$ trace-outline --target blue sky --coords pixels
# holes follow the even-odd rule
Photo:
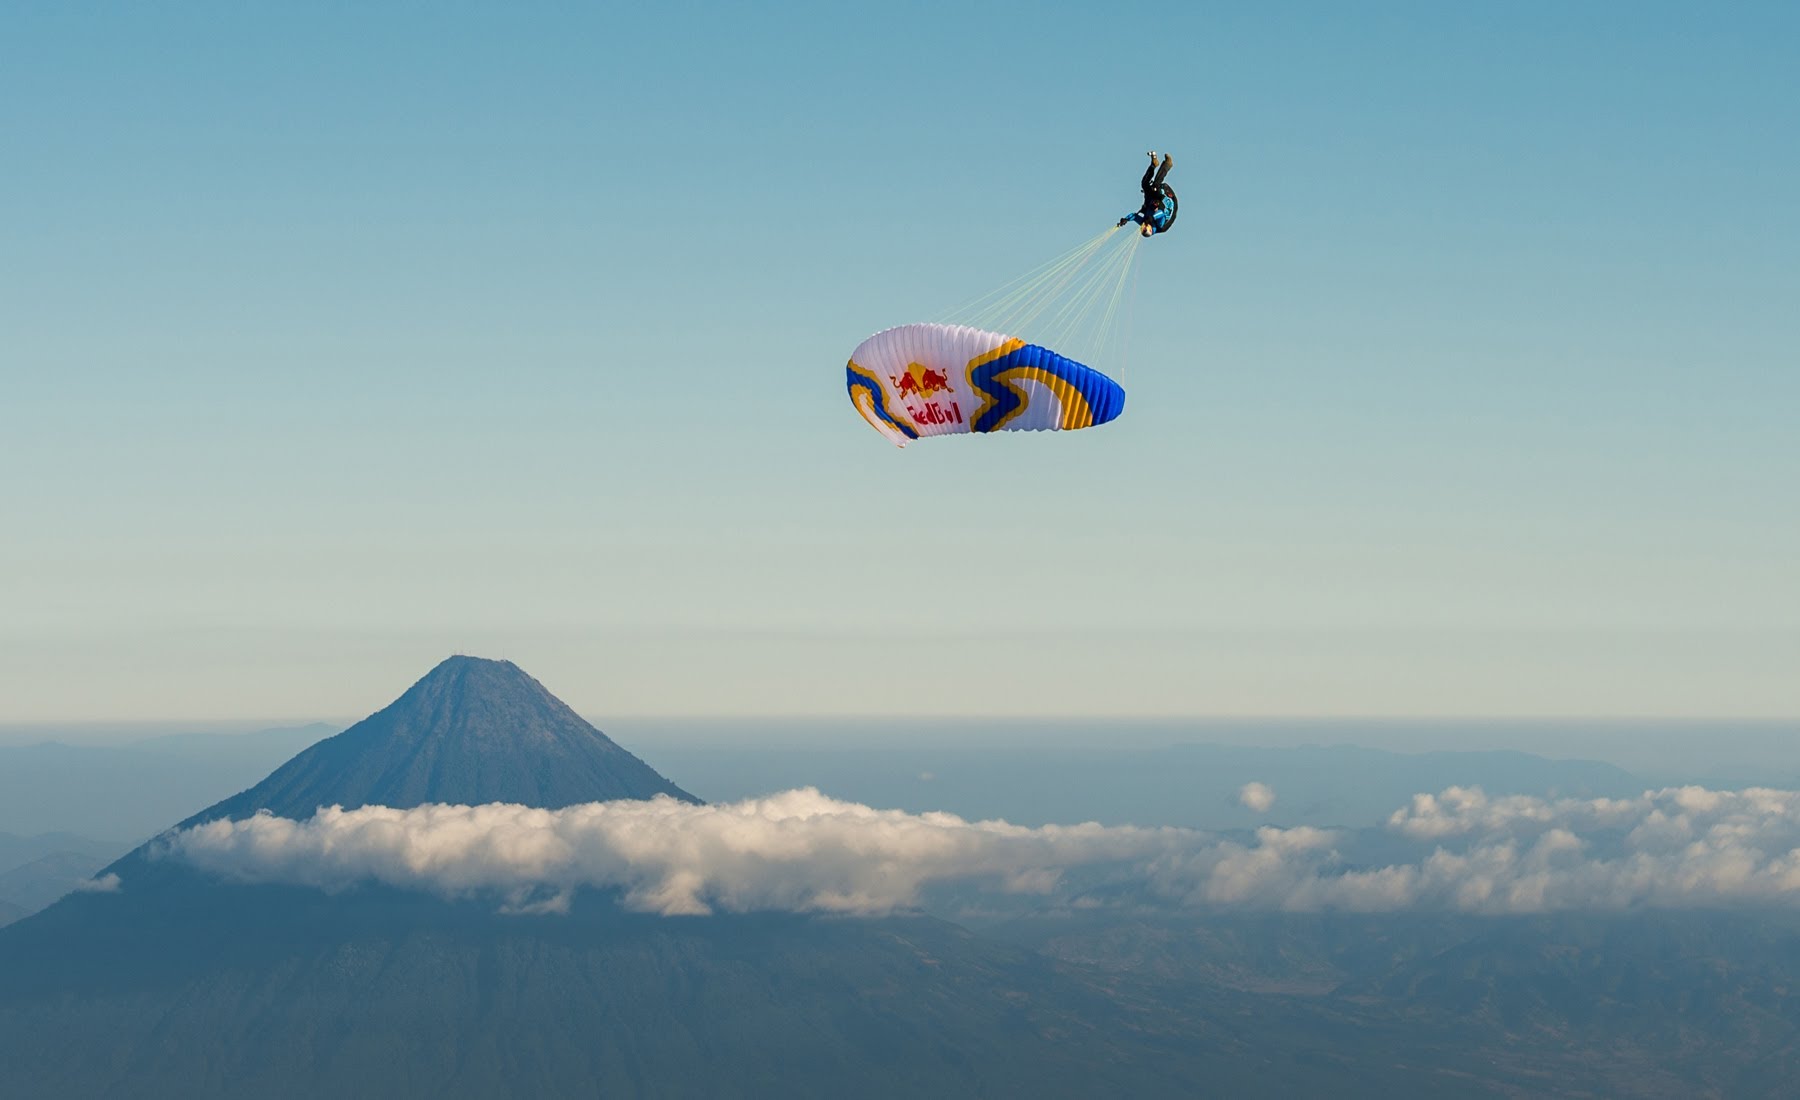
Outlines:
[[[1790,5],[1020,5],[566,7],[10,5],[0,16],[0,201],[8,212],[0,279],[0,720],[291,717],[372,710],[450,651],[513,658],[588,714],[1794,715],[1800,712],[1800,146],[1800,14]],[[1068,248],[1132,207],[1145,148],[1175,152],[1181,227],[1143,248],[1122,420],[1096,432],[886,445],[848,407],[840,368],[862,337],[982,292]]]

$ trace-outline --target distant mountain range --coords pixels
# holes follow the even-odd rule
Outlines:
[[[62,853],[76,854],[98,860],[97,866],[109,861],[133,845],[125,843],[103,840],[69,832],[56,832],[24,836],[0,832],[0,874],[44,857]]]
[[[0,835],[0,926],[9,923],[48,905],[69,892],[129,847],[123,843],[101,841],[71,833],[51,833],[32,836]]]
[[[33,912],[51,904],[92,877],[107,862],[101,858],[70,852],[55,852],[4,872],[0,872],[0,899],[17,906],[26,913]]]
[[[341,728],[318,724],[239,734],[164,735],[121,746],[71,745],[53,742],[0,746],[0,833],[33,834],[57,831],[139,842],[193,811],[259,781],[276,765]]]
[[[1419,792],[1435,793],[1451,786],[1478,786],[1490,793],[1579,797],[1624,796],[1643,792],[1645,782],[1610,764],[1580,760],[1559,760],[1510,751],[1397,753],[1346,745],[1267,747],[1214,744],[1179,744],[1156,748],[1113,749],[1101,744],[1084,748],[872,748],[850,745],[790,747],[659,745],[657,758],[712,800],[728,801],[807,784],[864,804],[921,811],[944,810],[973,819],[999,818],[1018,824],[1091,821],[1220,829],[1272,824],[1358,827],[1380,823]],[[1240,804],[1240,788],[1252,780],[1271,786],[1277,801],[1265,811]]]

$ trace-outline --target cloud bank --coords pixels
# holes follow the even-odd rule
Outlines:
[[[1631,799],[1553,800],[1524,796],[1490,797],[1471,787],[1417,795],[1380,829],[1361,832],[1265,827],[1237,839],[1175,828],[1086,825],[1025,827],[940,813],[913,814],[834,800],[810,788],[730,804],[695,806],[668,799],[590,804],[549,812],[515,805],[325,808],[304,822],[269,816],[210,823],[164,837],[156,853],[238,880],[303,884],[334,891],[370,882],[455,896],[494,894],[513,911],[559,911],[579,887],[617,888],[631,907],[669,915],[770,910],[875,914],[915,905],[926,886],[947,881],[1089,905],[1069,871],[1096,867],[1107,883],[1107,903],[1304,912],[1433,910],[1488,914],[1540,913],[1559,910],[1800,904],[1800,792],[1760,789],[1726,792],[1690,787],[1652,791]]]
[[[1490,914],[1526,914],[1556,911],[1759,905],[1800,906],[1800,792],[1763,789],[1725,792],[1689,787],[1653,791],[1630,799],[1552,800],[1529,796],[1489,797],[1477,788],[1451,788],[1437,795],[1421,794],[1389,818],[1386,839],[1400,838],[1418,845],[1416,860],[1365,865],[1356,859],[1354,838],[1318,829],[1258,829],[1253,843],[1222,842],[1161,858],[1150,870],[1155,887],[1189,905],[1247,907],[1293,911],[1339,910],[1377,912],[1418,909]]]
[[[310,885],[333,890],[371,881],[452,895],[497,891],[515,908],[562,909],[576,887],[622,888],[629,906],[670,915],[760,910],[878,913],[913,904],[926,883],[973,878],[992,880],[1004,891],[1041,893],[1054,889],[1064,869],[1085,864],[1140,859],[1175,848],[1191,836],[1182,830],[1084,825],[1027,828],[996,821],[972,822],[944,813],[911,814],[834,800],[810,788],[730,804],[692,805],[666,798],[580,805],[552,811],[515,805],[325,808],[302,823],[264,814],[242,821],[213,821],[173,835],[162,843],[160,853],[233,878]]]

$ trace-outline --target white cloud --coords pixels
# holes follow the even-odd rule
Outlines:
[[[120,877],[115,873],[108,873],[100,877],[83,880],[73,887],[74,892],[87,892],[106,893],[117,892],[121,887]]]
[[[163,839],[159,852],[238,879],[306,884],[334,890],[370,881],[452,895],[495,894],[510,912],[557,912],[579,886],[619,888],[633,907],[668,914],[763,910],[877,913],[914,904],[928,884],[960,880],[1090,907],[1098,901],[1070,884],[1068,871],[1103,866],[1110,897],[1210,908],[1373,912],[1424,909],[1500,914],[1559,910],[1764,904],[1800,906],[1800,793],[1761,789],[1729,792],[1677,787],[1626,799],[1491,798],[1477,789],[1455,788],[1416,797],[1392,816],[1380,846],[1359,834],[1307,828],[1263,828],[1236,840],[1179,829],[1084,825],[1030,828],[939,813],[914,814],[837,801],[809,788],[732,804],[697,806],[666,800],[588,804],[551,812],[510,805],[327,809],[300,823],[271,816],[209,823]],[[1358,858],[1361,850],[1384,851],[1380,861]],[[1411,855],[1392,856],[1394,844],[1413,847]]]
[[[515,911],[555,911],[577,886],[620,887],[631,906],[670,915],[769,909],[877,913],[912,904],[927,882],[972,878],[990,879],[1013,893],[1052,891],[1062,870],[1083,864],[1143,858],[1192,840],[1184,830],[1082,825],[1027,828],[996,821],[969,822],[950,814],[880,811],[804,789],[731,804],[691,805],[670,799],[584,804],[550,812],[516,805],[325,808],[303,823],[264,814],[242,821],[214,821],[165,838],[159,850],[220,874],[253,881],[278,881],[338,889],[368,880],[453,895],[498,891]]]
[[[1275,791],[1269,786],[1260,782],[1248,782],[1239,790],[1238,799],[1241,805],[1259,814],[1267,813],[1276,801]]]
[[[1422,844],[1416,860],[1377,866],[1351,866],[1343,853],[1348,836],[1308,830],[1259,829],[1255,844],[1220,843],[1160,859],[1152,877],[1160,890],[1195,905],[1240,905],[1289,910],[1344,909],[1358,911],[1433,909],[1496,914],[1561,910],[1761,904],[1800,905],[1800,793],[1762,789],[1724,792],[1691,787],[1649,792],[1632,799],[1554,800],[1527,796],[1489,797],[1476,788],[1451,788],[1437,795],[1419,795],[1389,819],[1390,832]]]

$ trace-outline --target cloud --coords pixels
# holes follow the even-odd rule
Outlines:
[[[1088,825],[1026,827],[936,813],[913,814],[833,800],[810,788],[729,804],[696,806],[669,800],[598,803],[551,811],[513,805],[326,808],[304,822],[269,816],[210,823],[164,837],[155,851],[234,879],[304,884],[335,891],[369,881],[452,896],[495,895],[509,912],[560,912],[580,887],[618,888],[632,907],[670,915],[771,910],[872,914],[915,905],[928,885],[958,882],[1068,905],[1151,904],[1213,909],[1374,912],[1424,910],[1495,914],[1658,907],[1800,905],[1800,792],[1760,789],[1731,792],[1689,787],[1647,792],[1637,798],[1584,800],[1488,795],[1471,787],[1417,795],[1380,829],[1357,832],[1268,827],[1230,838],[1181,829]]]
[[[1250,782],[1241,787],[1237,798],[1241,805],[1259,814],[1266,813],[1274,804],[1276,800],[1275,793],[1271,787],[1261,782]]]
[[[1296,911],[1335,909],[1370,912],[1423,909],[1499,914],[1660,907],[1755,905],[1800,906],[1800,793],[1765,789],[1724,792],[1690,787],[1654,791],[1629,799],[1555,800],[1526,796],[1489,797],[1477,788],[1451,788],[1437,795],[1418,795],[1388,820],[1388,832],[1420,846],[1415,860],[1364,867],[1352,859],[1356,837],[1313,830],[1258,829],[1255,844],[1225,842],[1161,858],[1153,869],[1155,887],[1187,904],[1245,906]]]
[[[1195,835],[1182,830],[1082,825],[1027,828],[996,821],[972,822],[944,813],[911,814],[834,800],[808,788],[736,803],[696,806],[668,799],[585,804],[552,811],[514,805],[324,808],[304,822],[263,814],[246,820],[210,822],[164,838],[157,852],[236,879],[305,884],[336,891],[363,881],[424,889],[451,896],[498,892],[512,911],[556,911],[577,887],[620,887],[632,907],[670,915],[759,910],[877,913],[912,905],[926,883],[973,878],[992,880],[1003,891],[1043,894],[1053,890],[1063,870],[1084,864],[1145,858],[1187,842]]]
[[[101,876],[84,880],[76,884],[72,889],[76,892],[114,893],[119,891],[121,887],[120,876],[115,873],[108,873]]]

